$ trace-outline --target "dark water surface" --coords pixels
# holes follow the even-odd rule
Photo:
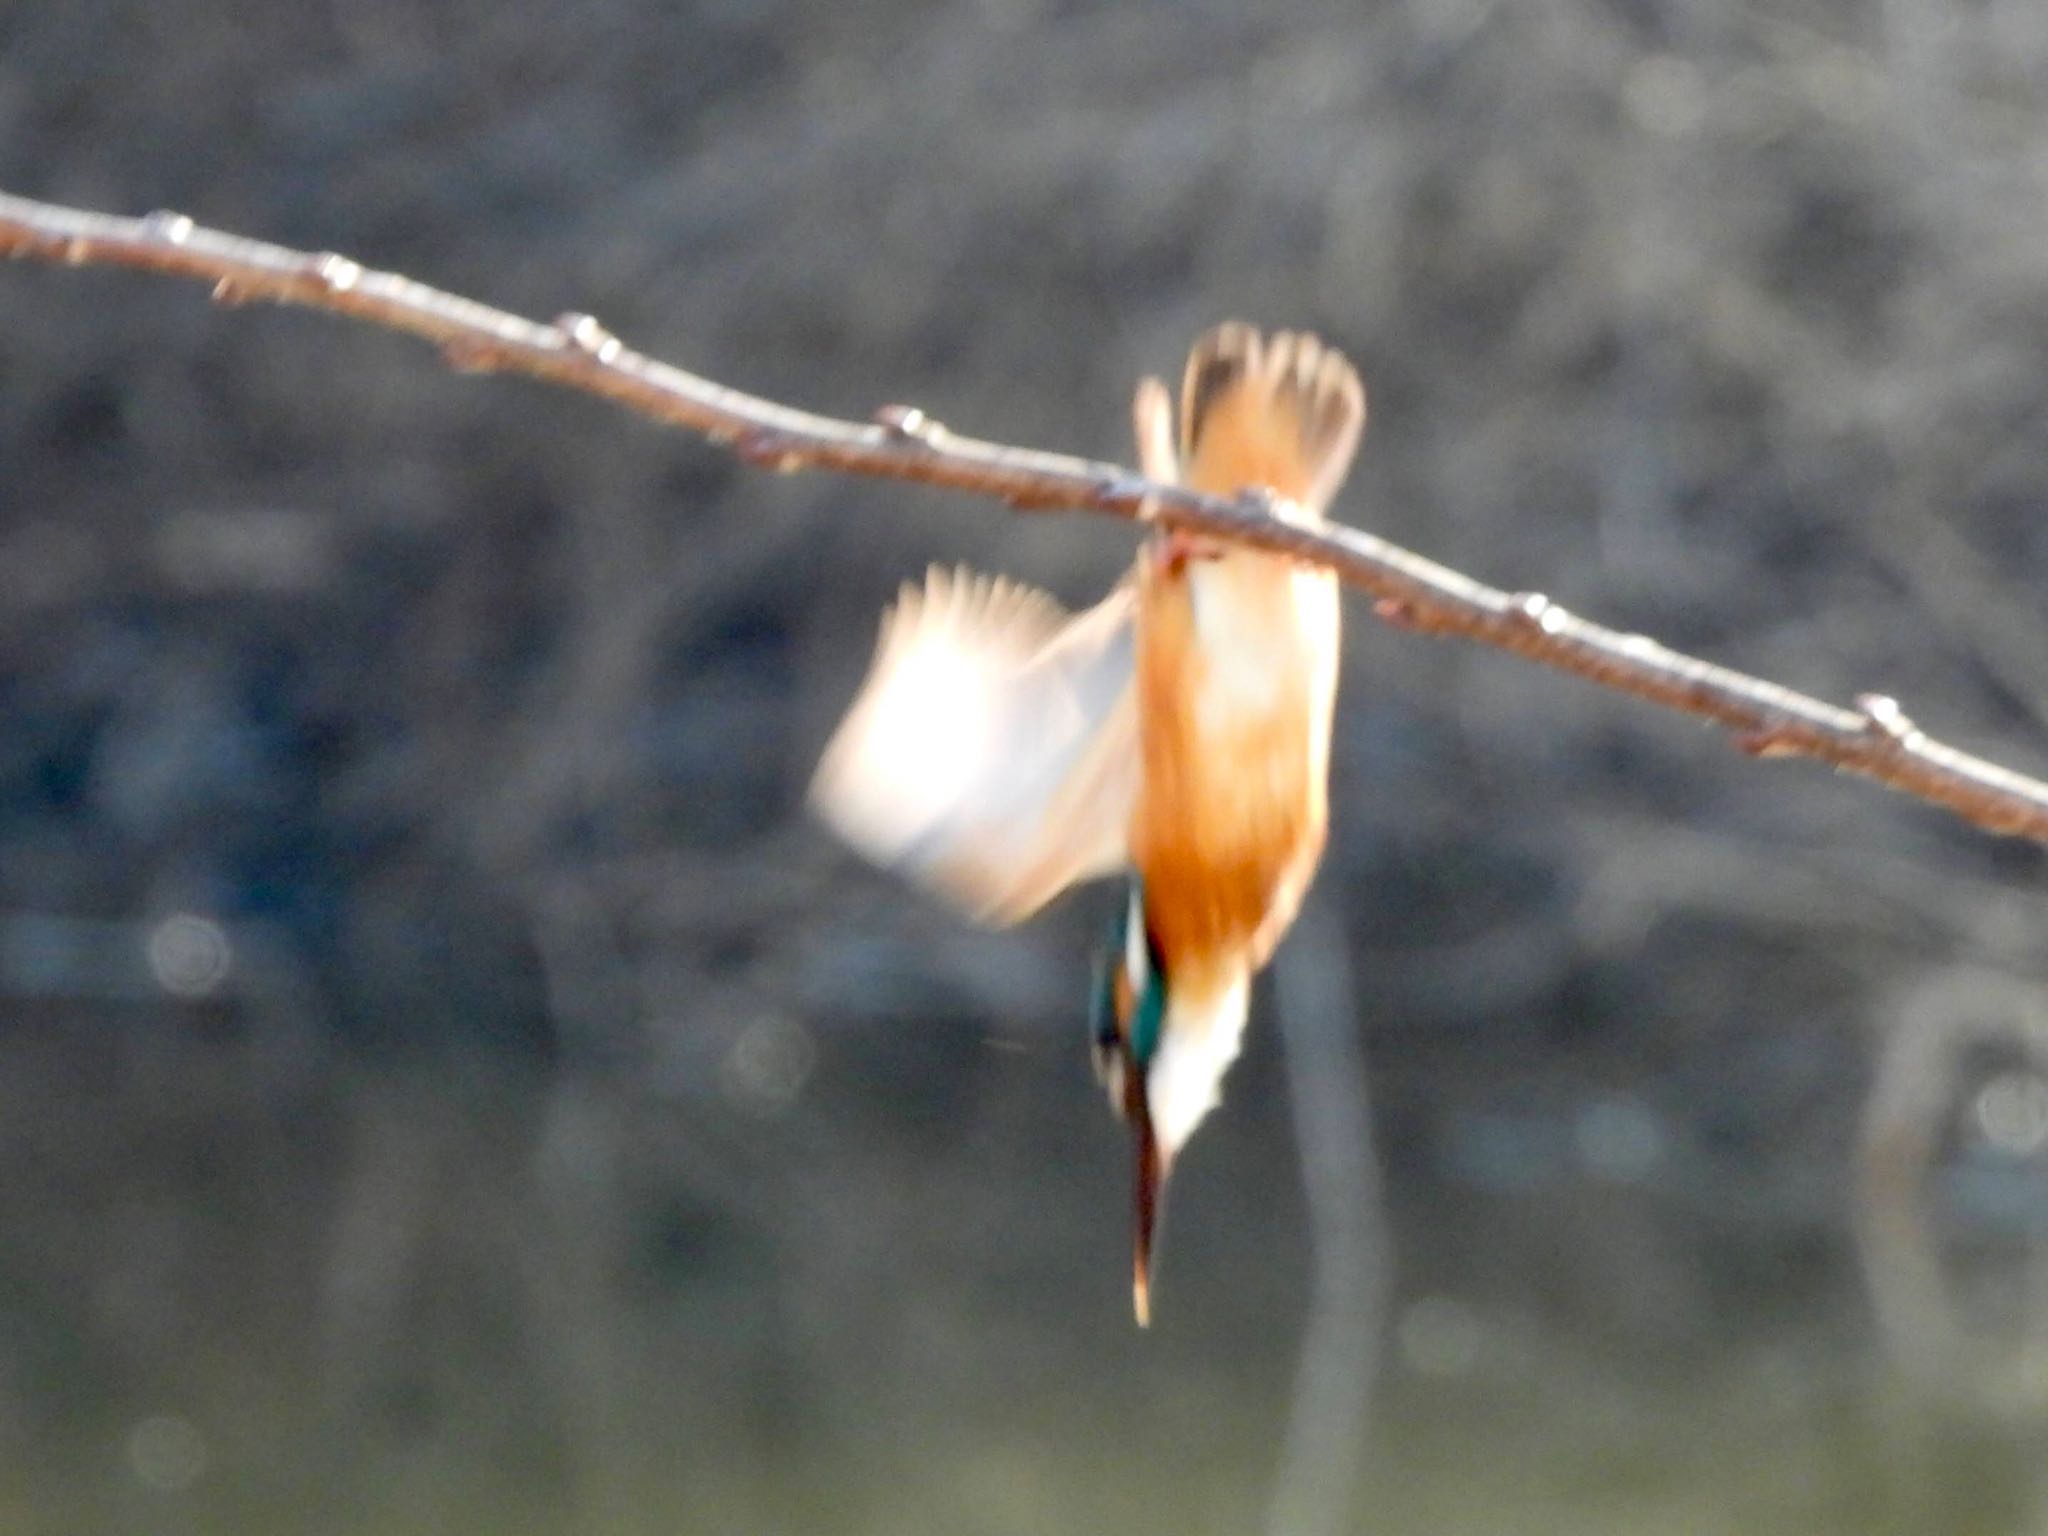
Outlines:
[[[1364,1276],[1313,1272],[1358,1264],[1358,1233],[1310,1231],[1274,1031],[1259,1034],[1222,1117],[1191,1149],[1176,1186],[1154,1330],[1130,1326],[1124,1284],[1125,1157],[1068,1037],[960,1039],[754,1020],[706,1090],[658,1093],[608,1073],[477,1059],[361,1063],[298,1082],[225,1010],[29,1020],[0,1043],[0,1402],[10,1531],[926,1531],[1161,1530],[2001,1532],[2033,1529],[2044,1495],[2040,1124],[1997,1096],[1945,1126],[1923,1219],[1887,1204],[1854,1135],[1821,1137],[1804,1165],[1626,1081],[1623,1063],[1571,1058],[1475,1087],[1476,1060],[1381,1051],[1373,1084],[1382,1190]]]

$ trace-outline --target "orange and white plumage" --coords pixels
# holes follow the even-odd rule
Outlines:
[[[1170,535],[1163,551],[1140,564],[1137,663],[1142,770],[1129,833],[1132,866],[1144,874],[1148,920],[1172,983],[1155,1077],[1154,1121],[1169,1160],[1212,1104],[1242,1035],[1248,977],[1265,962],[1298,909],[1322,848],[1327,822],[1327,764],[1340,642],[1340,600],[1332,573],[1263,551],[1188,541],[1177,551]],[[1348,362],[1310,337],[1281,334],[1268,339],[1233,324],[1212,333],[1193,349],[1183,387],[1179,476],[1193,487],[1225,493],[1260,484],[1280,493],[1305,518],[1318,519],[1354,454],[1364,416],[1363,393]],[[1141,390],[1140,414],[1165,412],[1164,389]]]
[[[1292,922],[1321,853],[1327,822],[1327,768],[1340,636],[1338,588],[1331,573],[1285,557],[1169,531],[1149,540],[1132,575],[1092,610],[1069,618],[1049,597],[1003,581],[936,571],[890,610],[867,682],[826,753],[812,790],[818,812],[864,855],[905,872],[987,922],[1021,921],[1070,883],[1129,868],[1151,982],[1163,986],[1163,1022],[1111,1088],[1141,1138],[1138,1300],[1142,1316],[1154,1188],[1217,1097],[1244,1030],[1250,980]],[[1318,520],[1349,466],[1365,419],[1364,393],[1349,362],[1311,337],[1225,324],[1195,344],[1184,377],[1178,445],[1166,387],[1147,379],[1135,401],[1139,458],[1148,477],[1225,495],[1263,485],[1305,519]],[[1147,979],[1127,974],[1118,996],[1135,996]]]

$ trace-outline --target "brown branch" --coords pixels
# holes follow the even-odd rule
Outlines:
[[[916,409],[892,405],[868,425],[812,415],[730,389],[631,351],[587,314],[538,324],[332,254],[311,254],[202,229],[180,214],[116,218],[0,194],[0,254],[72,265],[126,266],[209,282],[218,303],[274,302],[328,310],[429,339],[459,371],[513,371],[612,399],[655,419],[693,429],[752,463],[782,472],[823,469],[946,486],[995,497],[1019,509],[1080,511],[1169,525],[1322,563],[1375,598],[1378,616],[1405,629],[1468,638],[1720,725],[1752,755],[1813,758],[1928,801],[1988,830],[2048,843],[2048,786],[1926,737],[1890,700],[1868,695],[1848,710],[1581,619],[1538,594],[1496,590],[1367,533],[1337,525],[1303,528],[1275,516],[1271,498],[1253,493],[1232,501],[1148,481],[1119,466],[958,437]]]

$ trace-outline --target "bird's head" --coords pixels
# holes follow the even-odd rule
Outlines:
[[[1140,1326],[1149,1326],[1151,1261],[1168,1178],[1180,1149],[1219,1098],[1221,1078],[1238,1051],[1247,1009],[1248,977],[1240,968],[1226,985],[1195,997],[1175,992],[1159,948],[1145,921],[1142,882],[1133,876],[1128,902],[1121,906],[1099,963],[1091,1019],[1095,1067],[1113,1108],[1131,1129],[1134,1158],[1133,1305]]]

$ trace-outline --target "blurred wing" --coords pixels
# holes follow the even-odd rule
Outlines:
[[[1049,596],[1005,581],[933,569],[922,588],[908,587],[885,617],[871,673],[820,762],[810,802],[822,819],[865,856],[935,889],[983,921],[1007,925],[1028,916],[1070,884],[1121,868],[1138,772],[1130,591],[1120,587],[1094,609],[1071,619]]]

